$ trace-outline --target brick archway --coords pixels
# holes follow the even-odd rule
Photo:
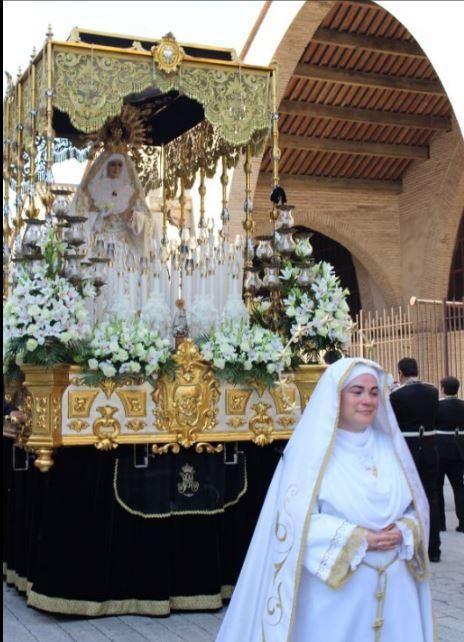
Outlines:
[[[462,209],[464,182],[464,143],[445,92],[430,62],[413,37],[395,17],[375,2],[306,1],[297,11],[290,2],[294,14],[273,54],[279,65],[277,97],[281,119],[280,145],[283,151],[280,167],[282,182],[289,198],[297,207],[297,221],[334,239],[348,249],[364,273],[365,291],[376,292],[376,302],[388,306],[407,302],[412,295],[428,298],[445,296],[453,243]],[[267,149],[262,157],[253,160],[252,189],[257,234],[266,230],[271,180]],[[241,168],[233,176],[229,202],[232,215],[231,231],[241,232],[244,178]],[[300,221],[298,209],[306,219]]]

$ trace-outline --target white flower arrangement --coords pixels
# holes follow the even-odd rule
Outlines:
[[[311,265],[306,256],[312,251],[310,244],[301,240],[300,265],[292,265],[289,261],[284,264],[280,272],[280,285],[281,297],[276,301],[269,298],[255,297],[251,315],[253,322],[265,328],[271,328],[292,346],[292,367],[297,367],[300,363],[319,362],[322,356],[333,359],[339,357],[349,344],[353,323],[349,313],[349,308],[346,298],[349,293],[347,289],[342,288],[333,268],[329,263],[322,261]]]
[[[243,321],[237,322],[227,322],[223,324],[200,345],[200,352],[206,360],[211,361],[219,376],[231,383],[239,383],[244,384],[259,380],[270,387],[279,377],[290,364],[291,354],[285,347],[280,337],[272,331],[259,326],[251,325]]]
[[[145,322],[137,317],[130,319],[115,319],[111,321],[104,321],[95,326],[92,338],[84,356],[85,360],[84,367],[88,374],[95,379],[112,378],[121,376],[140,377],[154,381],[162,369],[168,369],[171,365],[172,348],[170,340],[162,337],[158,332],[153,332]]]
[[[310,286],[302,287],[297,284],[299,272],[299,267],[286,267],[283,277],[286,281],[285,298],[283,299],[284,311],[290,323],[289,331],[295,345],[301,349],[311,351],[338,349],[345,349],[349,343],[352,323],[346,298],[349,292],[341,287],[338,277],[334,273],[333,267],[329,263],[321,261],[310,268]]]
[[[5,368],[13,366],[14,362],[45,365],[50,366],[59,363],[72,362],[73,346],[79,341],[84,340],[89,333],[88,317],[84,297],[93,295],[92,288],[84,286],[83,295],[65,278],[56,274],[50,276],[47,266],[38,266],[30,271],[24,268],[19,268],[17,285],[4,305],[4,342],[6,357]]]

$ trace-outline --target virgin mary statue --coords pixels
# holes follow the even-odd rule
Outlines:
[[[131,158],[124,152],[103,151],[99,157],[89,166],[78,188],[70,209],[70,215],[87,217],[87,247],[89,257],[107,256],[110,260],[107,277],[107,284],[99,298],[95,309],[97,321],[117,311],[126,309],[135,312],[141,310],[148,298],[150,286],[148,278],[150,263],[153,259],[153,239],[154,221],[146,202],[144,193]]]

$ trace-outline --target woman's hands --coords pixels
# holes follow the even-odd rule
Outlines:
[[[376,551],[386,551],[394,549],[402,542],[403,538],[401,531],[395,524],[391,524],[380,531],[369,531],[367,536],[368,548],[367,550]]]

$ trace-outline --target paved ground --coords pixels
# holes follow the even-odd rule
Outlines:
[[[125,642],[141,642],[148,640],[155,642],[213,642],[220,625],[225,609],[217,613],[184,613],[165,618],[154,618],[135,616],[109,617],[89,619],[49,615],[26,606],[25,599],[14,589],[4,584],[3,633],[5,642],[68,642],[74,640],[81,642],[104,642],[110,640]],[[433,580],[432,589],[440,642],[461,642],[464,638],[464,534],[454,532],[457,521],[452,506],[451,492],[447,487],[446,498],[448,532],[442,534],[442,563],[432,564]]]

